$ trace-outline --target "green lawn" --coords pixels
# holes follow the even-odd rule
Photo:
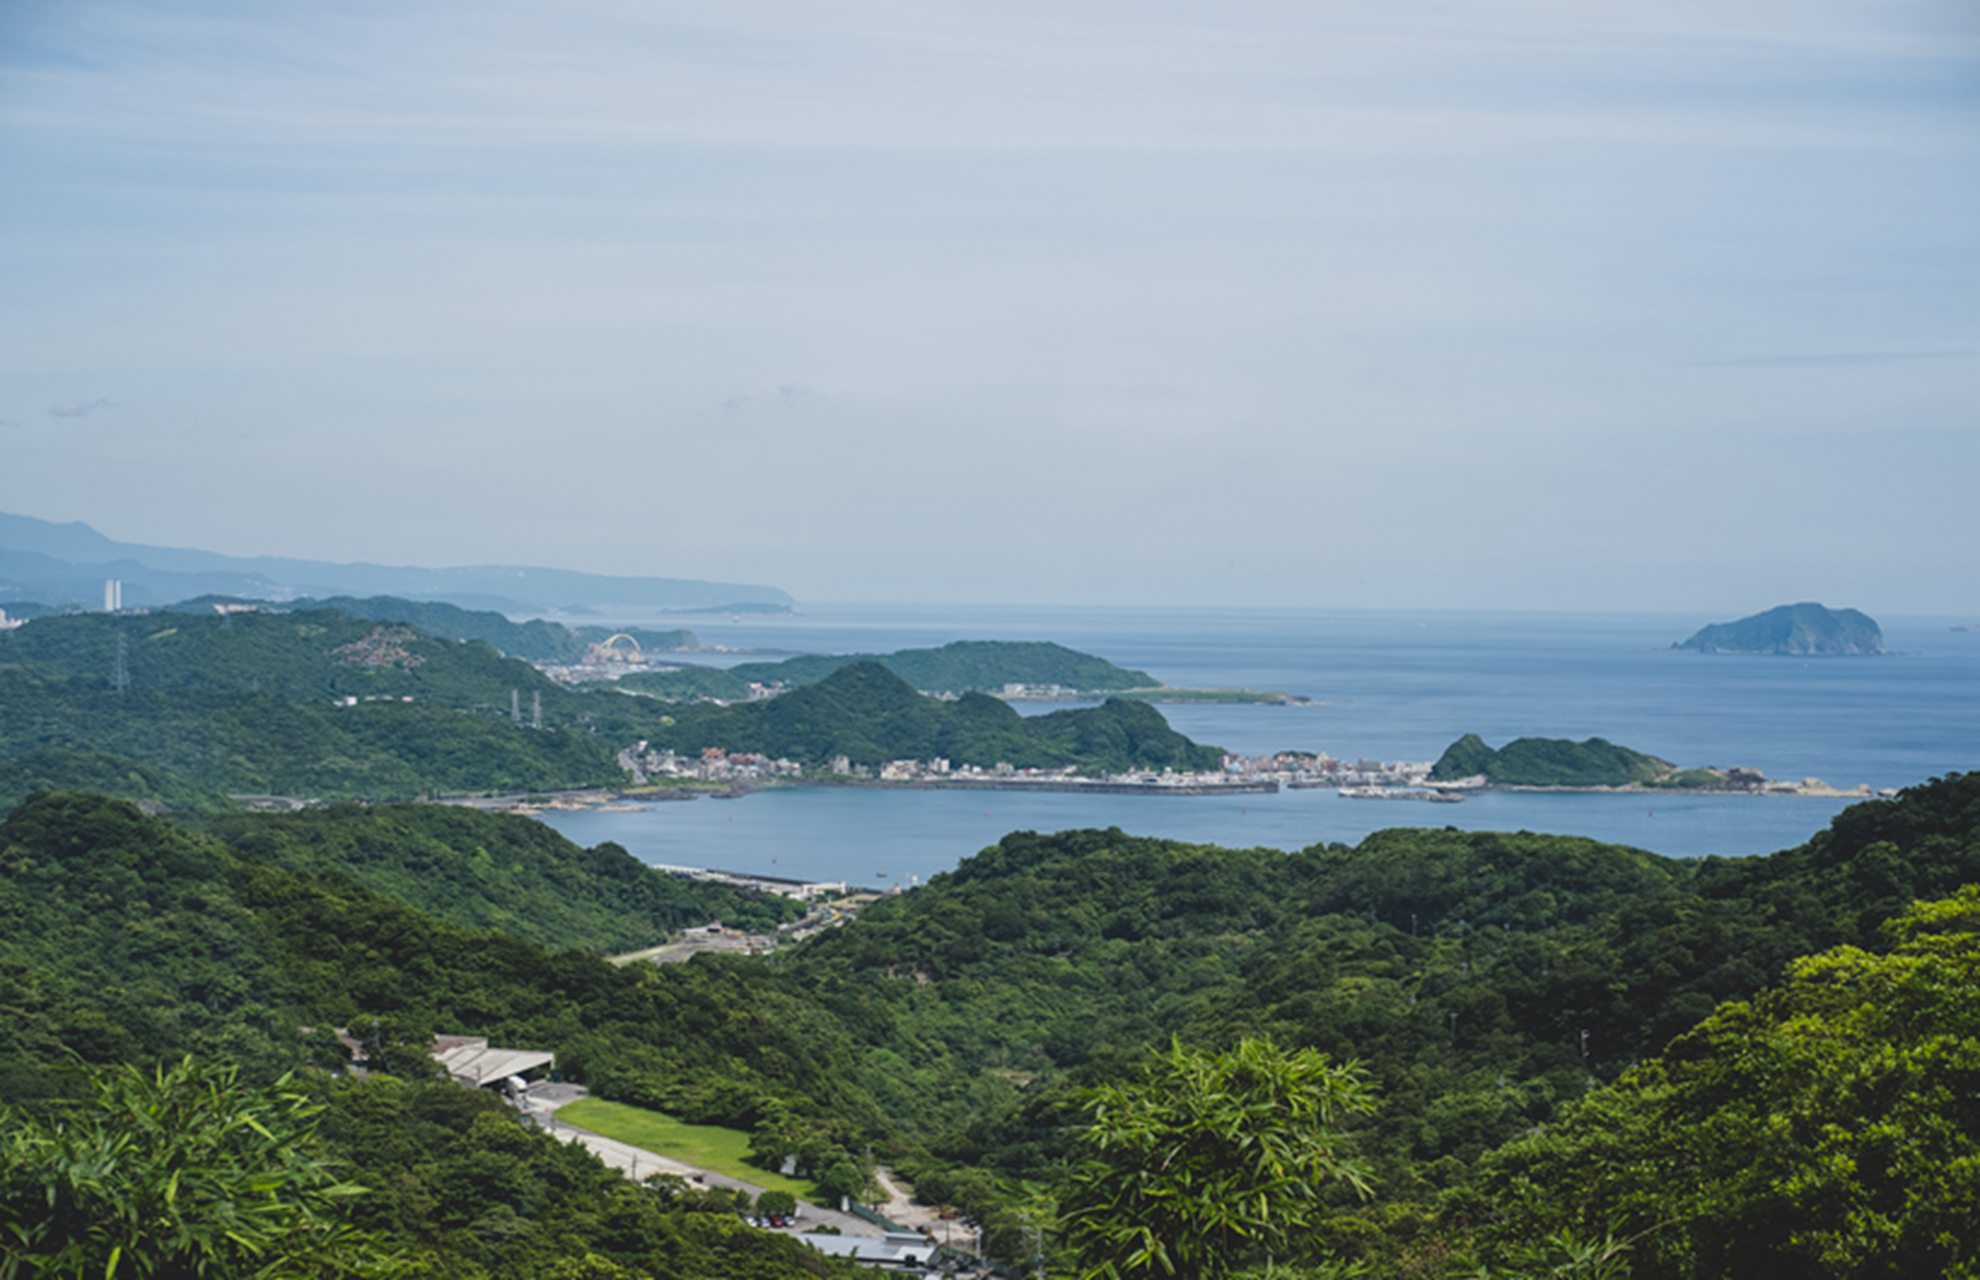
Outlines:
[[[595,1098],[582,1098],[557,1110],[558,1119],[605,1136],[689,1164],[749,1182],[762,1188],[787,1191],[804,1199],[814,1199],[816,1190],[810,1182],[783,1176],[745,1162],[750,1137],[743,1131],[717,1126],[686,1123],[663,1113]]]

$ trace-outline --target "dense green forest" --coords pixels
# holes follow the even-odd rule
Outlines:
[[[318,600],[301,600],[285,605],[284,609],[328,608],[354,618],[409,624],[425,634],[441,639],[483,641],[504,655],[534,662],[573,664],[584,656],[591,645],[618,633],[614,628],[590,624],[573,628],[548,619],[528,619],[519,623],[494,610],[473,610],[440,601],[412,601],[390,596],[364,597],[339,596]],[[627,628],[627,633],[644,649],[658,651],[695,649],[700,644],[693,632],[683,629]]]
[[[947,703],[917,695],[899,679],[870,664],[855,664],[787,697],[746,706],[669,705],[612,690],[569,690],[481,639],[438,639],[401,622],[351,617],[334,608],[312,608],[283,613],[56,616],[0,633],[0,797],[17,799],[42,786],[94,790],[154,806],[201,809],[225,795],[274,794],[320,799],[410,799],[424,794],[540,791],[621,784],[618,751],[642,739],[684,750],[719,747],[821,763],[842,752],[858,763],[945,755],[959,762],[1115,770],[1133,767],[1216,768],[1222,753],[1189,742],[1152,709],[1118,703],[1028,719],[982,694]],[[399,601],[351,601],[392,613]]]
[[[484,792],[610,785],[625,778],[613,758],[634,728],[592,725],[577,710],[594,705],[619,712],[626,699],[586,698],[554,684],[526,662],[504,657],[486,644],[431,638],[403,624],[351,618],[333,609],[278,614],[113,616],[85,614],[50,617],[0,635],[0,781],[0,793],[26,793],[24,758],[36,759],[35,781],[179,806],[167,791],[391,799],[437,792]],[[537,732],[511,722],[512,707],[533,711],[540,700],[546,726]],[[102,756],[129,766],[106,771]]]
[[[726,669],[692,668],[678,672],[642,673],[621,682],[634,690],[672,699],[715,698],[726,700],[747,699],[751,684],[797,687],[814,684],[848,666],[868,662],[882,666],[919,691],[927,693],[999,692],[1006,684],[1051,685],[1087,692],[1108,692],[1156,687],[1161,682],[1144,672],[1122,668],[1106,660],[1050,642],[960,641],[933,648],[902,650],[887,654],[804,655],[773,663],[745,663]]]
[[[447,806],[343,806],[285,814],[236,814],[197,824],[246,857],[298,871],[347,877],[381,894],[459,927],[500,930],[528,942],[607,953],[623,952],[657,944],[682,927],[716,921],[764,928],[800,914],[791,899],[744,893],[729,886],[659,874],[613,843],[582,849],[545,825],[521,817]]]
[[[370,839],[522,851],[528,837],[410,812],[326,811],[295,823],[223,818],[199,833],[87,796],[37,797],[0,824],[0,1092],[43,1110],[72,1086],[70,1062],[149,1062],[191,1051],[259,1074],[337,1058],[333,1044],[299,1027],[352,1026],[407,1061],[434,1030],[468,1031],[546,1048],[602,1095],[754,1130],[760,1151],[874,1148],[932,1196],[982,1214],[1008,1257],[1058,1197],[1077,1208],[1095,1089],[1133,1086],[1156,1048],[1267,1043],[1354,1063],[1370,1104],[1338,1109],[1327,1158],[1351,1159],[1369,1199],[1347,1184],[1301,1209],[1311,1226],[1279,1261],[1353,1260],[1376,1276],[1623,1274],[1642,1276],[1970,1274],[1976,1245],[1959,1231],[1980,1157],[1971,1083],[1980,1050],[1971,997],[1980,907],[1961,887],[1980,882],[1980,775],[1964,775],[1848,809],[1807,845],[1765,858],[1678,861],[1571,837],[1401,830],[1291,854],[1182,844],[1102,831],[1012,835],[919,890],[876,903],[855,923],[765,961],[709,956],[681,966],[614,968],[591,956],[460,925],[528,900],[497,894],[503,855],[461,863],[417,889],[360,846]],[[1612,1269],[1553,1270],[1538,1257],[1586,1248]],[[1067,1264],[1096,1237],[1070,1229],[1047,1244]],[[406,1240],[418,1232],[375,1204],[373,1226]],[[449,1119],[430,1134],[428,1163],[450,1160]],[[1183,1057],[1176,1070],[1233,1071],[1224,1059]],[[438,1191],[439,1220],[461,1222],[456,1191]],[[502,1130],[492,1116],[463,1123],[477,1142]]]
[[[1000,700],[974,692],[949,702],[926,696],[877,663],[861,662],[835,671],[818,682],[772,699],[729,706],[682,704],[646,734],[653,743],[683,752],[718,746],[819,763],[841,754],[856,764],[874,765],[888,760],[945,757],[955,762],[990,766],[1004,761],[1018,767],[1076,766],[1098,773],[1140,768],[1212,770],[1222,767],[1222,750],[1196,744],[1171,728],[1158,711],[1144,704],[1112,699],[1101,705],[1026,717]]]
[[[328,702],[337,698],[411,698],[457,709],[507,713],[512,690],[556,699],[564,692],[526,662],[505,657],[486,643],[467,643],[426,634],[407,625],[349,616],[333,608],[216,616],[166,613],[131,617],[82,613],[42,619],[0,635],[0,670],[18,669],[48,680],[110,685],[122,637],[126,679],[131,690],[255,693],[288,700]]]
[[[1479,775],[1497,786],[1695,786],[1719,780],[1716,775],[1704,770],[1681,771],[1669,762],[1595,737],[1582,741],[1529,737],[1515,739],[1495,751],[1476,734],[1467,734],[1449,745],[1432,767],[1430,778],[1437,781],[1454,781]]]
[[[0,811],[6,811],[35,792],[49,790],[82,790],[129,800],[150,812],[189,813],[230,810],[233,806],[224,794],[194,784],[171,769],[83,749],[57,746],[32,750],[0,760]],[[16,704],[10,699],[5,704],[11,712]]]
[[[52,681],[0,669],[0,794],[21,791],[28,776],[69,788],[94,786],[127,798],[175,804],[172,793],[273,794],[327,798],[409,799],[430,792],[536,791],[613,784],[625,779],[606,740],[583,730],[521,728],[501,716],[468,714],[431,703],[371,702],[347,706],[220,690],[132,688],[121,694],[94,680]]]

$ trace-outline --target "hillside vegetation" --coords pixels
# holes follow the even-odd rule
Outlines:
[[[666,722],[649,729],[650,741],[682,752],[717,747],[785,757],[816,764],[842,754],[855,764],[871,765],[894,759],[947,758],[955,762],[990,766],[1002,762],[1021,767],[1077,766],[1100,773],[1140,768],[1201,770],[1221,768],[1222,750],[1197,744],[1170,728],[1159,712],[1144,704],[1112,699],[1102,705],[1026,717],[998,699],[974,692],[946,702],[917,693],[908,683],[876,663],[860,662],[836,670],[818,682],[772,699],[729,706],[691,704],[674,707]]]
[[[766,927],[799,914],[791,900],[743,893],[729,886],[660,874],[613,843],[583,849],[541,823],[515,816],[433,805],[364,807],[348,804],[289,814],[247,814],[209,820],[198,825],[246,857],[299,872],[347,877],[367,888],[461,928],[494,929],[539,944],[613,954],[655,945],[683,927],[715,921]]]
[[[316,601],[296,601],[285,609],[329,608],[354,618],[409,624],[425,634],[441,639],[482,641],[506,656],[542,663],[567,664],[580,660],[593,644],[621,632],[603,625],[568,626],[548,619],[527,619],[519,623],[494,610],[473,610],[440,601],[412,601],[390,596],[363,597],[338,596]],[[624,629],[644,650],[662,651],[698,648],[700,643],[692,630],[631,628]]]
[[[713,698],[732,701],[749,698],[751,684],[794,688],[816,683],[849,666],[868,662],[884,667],[921,693],[996,692],[1011,684],[1050,686],[1099,693],[1156,687],[1160,682],[1145,672],[1122,668],[1106,660],[1050,642],[958,641],[936,648],[910,649],[884,654],[804,655],[773,663],[744,663],[728,668],[690,668],[675,672],[640,673],[620,682],[627,688],[669,699]]]
[[[130,801],[150,812],[196,813],[226,811],[234,807],[224,795],[192,783],[172,769],[74,747],[55,746],[0,759],[0,812],[5,812],[37,791],[71,789],[84,790]],[[16,705],[11,699],[3,702],[10,710]],[[6,688],[0,677],[0,691]]]
[[[283,614],[110,616],[98,614],[47,617],[0,635],[0,780],[15,776],[25,757],[38,760],[35,783],[84,788],[177,807],[190,792],[407,799],[426,793],[557,789],[618,783],[617,737],[599,735],[573,711],[590,703],[552,683],[526,662],[504,657],[486,644],[436,639],[401,623],[354,619],[332,609],[315,609]],[[539,700],[546,711],[546,729],[531,732],[510,721],[511,707],[533,708]],[[104,756],[129,765],[105,777]],[[25,794],[25,782],[0,783],[0,790]],[[159,779],[151,785],[128,776],[133,769]],[[124,691],[114,687],[121,646]]]
[[[1697,774],[1683,774],[1670,762],[1594,737],[1578,743],[1570,740],[1528,737],[1516,739],[1494,751],[1477,734],[1468,734],[1452,743],[1434,764],[1429,777],[1435,781],[1455,781],[1480,775],[1496,786],[1578,786],[1681,785],[1696,780]]]
[[[875,903],[857,922],[764,962],[731,957],[617,970],[592,956],[456,926],[359,884],[334,829],[363,815],[326,811],[290,855],[253,856],[254,824],[197,835],[103,799],[47,795],[0,822],[0,1089],[23,1100],[64,1088],[63,1062],[150,1061],[190,1050],[267,1072],[337,1051],[298,1027],[359,1026],[407,1064],[433,1030],[464,1030],[557,1051],[561,1066],[605,1097],[751,1131],[757,1154],[841,1162],[868,1144],[914,1176],[923,1194],[982,1212],[1006,1257],[1025,1248],[1013,1188],[1062,1189],[1091,1085],[1139,1080],[1154,1046],[1230,1047],[1257,1038],[1358,1063],[1375,1090],[1373,1112],[1349,1111],[1339,1138],[1369,1172],[1376,1199],[1326,1201],[1288,1263],[1358,1256],[1379,1276],[1599,1274],[1519,1268],[1545,1239],[1597,1240],[1615,1223],[1626,1275],[1953,1274],[1980,1261],[1955,1225],[1980,1148],[1964,1081],[1980,1058],[1969,971],[1980,911],[1960,887],[1980,882],[1980,775],[1964,775],[1848,809],[1807,845],[1765,858],[1678,861],[1571,837],[1404,830],[1289,854],[1143,839],[1112,831],[1012,835],[919,890]],[[414,892],[380,869],[374,884]]]
[[[409,799],[431,792],[535,791],[614,784],[625,778],[606,745],[588,732],[553,729],[536,732],[510,724],[506,717],[466,713],[430,703],[373,702],[345,708],[254,693],[132,688],[121,696],[94,680],[48,681],[0,670],[0,780],[0,792],[22,791],[31,764],[37,785],[86,786],[104,782],[106,757],[122,762],[120,768],[162,780],[155,785],[112,776],[103,789],[132,799],[172,801],[174,787],[192,794],[271,794],[325,798]]]
[[[221,617],[167,613],[125,618],[97,613],[44,618],[0,635],[0,670],[20,669],[45,679],[108,686],[115,666],[119,635],[123,636],[126,672],[131,690],[228,692],[325,703],[342,698],[409,698],[457,709],[506,714],[512,690],[556,698],[562,691],[527,663],[505,657],[488,645],[436,638],[405,624],[350,617],[336,609],[322,608],[286,613],[248,613]]]
[[[627,780],[616,754],[639,739],[689,752],[715,747],[823,763],[841,753],[861,764],[945,755],[958,762],[1089,769],[1218,768],[1222,753],[1183,738],[1154,709],[1120,702],[1029,719],[983,694],[948,703],[921,696],[885,669],[859,662],[780,699],[732,707],[666,704],[605,689],[574,691],[553,683],[527,662],[504,656],[484,640],[435,638],[404,622],[351,617],[336,609],[314,608],[284,613],[49,616],[0,634],[0,795],[19,797],[38,787],[87,788],[156,806],[209,808],[215,796],[253,794],[397,801],[434,793],[485,793],[611,786]]]

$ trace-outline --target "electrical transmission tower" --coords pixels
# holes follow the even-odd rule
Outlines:
[[[519,727],[521,723],[521,716],[519,694],[517,689],[511,688],[511,707],[510,712],[512,723]]]
[[[542,712],[540,691],[533,691],[531,709],[531,723],[530,727],[534,730],[540,730],[542,726]]]
[[[110,681],[112,690],[119,695],[123,695],[128,689],[130,682],[126,636],[120,629],[115,636],[115,647]]]

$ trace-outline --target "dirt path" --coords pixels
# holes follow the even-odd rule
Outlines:
[[[874,1179],[886,1199],[879,1210],[889,1220],[912,1229],[924,1231],[938,1241],[949,1243],[970,1253],[979,1252],[980,1243],[973,1228],[960,1221],[943,1219],[936,1207],[915,1203],[908,1188],[901,1183],[893,1170],[883,1166],[875,1169]]]

